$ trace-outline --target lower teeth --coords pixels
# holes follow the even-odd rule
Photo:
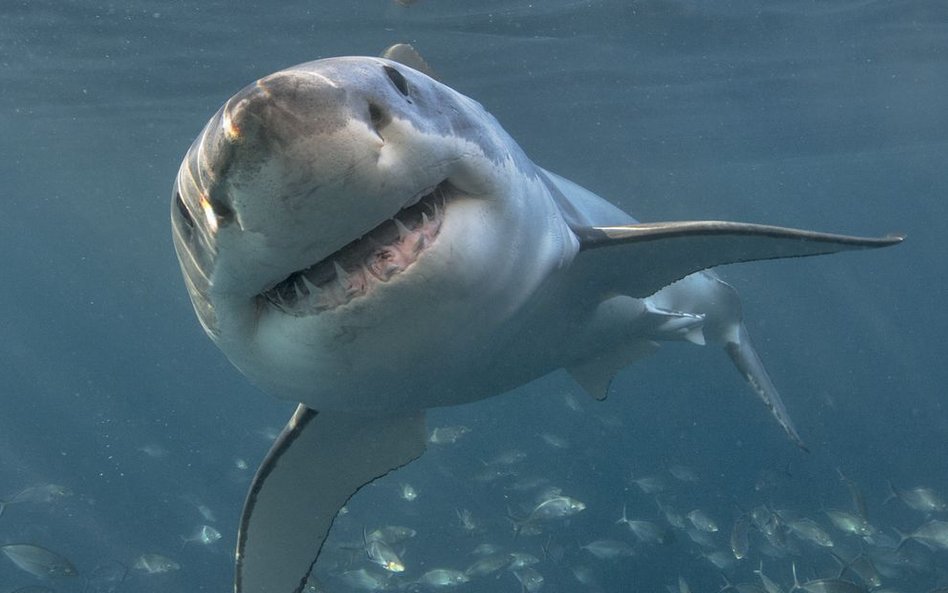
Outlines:
[[[414,223],[407,224],[398,218],[382,224],[366,236],[349,244],[328,259],[294,274],[263,294],[267,301],[285,313],[299,316],[325,311],[345,304],[353,299],[364,295],[376,284],[386,282],[412,265],[437,236],[440,230],[444,209],[443,193],[439,188],[399,215]]]

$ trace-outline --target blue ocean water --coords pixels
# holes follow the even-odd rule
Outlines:
[[[945,329],[948,144],[948,6],[937,0],[788,2],[420,0],[406,7],[388,0],[284,3],[10,2],[0,5],[0,262],[0,378],[0,501],[37,485],[60,484],[69,494],[8,505],[0,519],[0,544],[39,544],[72,560],[79,578],[42,581],[0,556],[0,592],[39,582],[57,591],[219,591],[231,588],[236,525],[252,473],[293,408],[252,388],[204,336],[193,314],[170,243],[170,186],[189,143],[224,100],[249,82],[288,65],[334,55],[375,55],[394,42],[412,42],[447,84],[483,103],[538,163],[594,190],[643,220],[698,218],[735,219],[858,234],[908,233],[906,244],[884,251],[727,267],[721,274],[742,293],[748,327],[811,453],[792,447],[719,350],[674,344],[619,375],[606,402],[591,401],[562,373],[500,397],[429,414],[429,428],[464,424],[472,432],[363,490],[336,524],[332,541],[359,546],[363,526],[407,525],[419,534],[403,545],[407,580],[435,567],[466,568],[479,542],[537,555],[545,591],[655,591],[685,578],[695,591],[722,587],[721,570],[707,559],[713,549],[726,551],[734,517],[761,505],[814,519],[831,534],[846,559],[877,545],[834,529],[823,510],[853,508],[841,470],[865,495],[871,524],[895,542],[930,518],[888,497],[887,479],[903,489],[922,485],[948,496]],[[677,511],[704,510],[720,524],[714,548],[693,543],[683,531],[668,545],[638,545],[632,558],[597,560],[580,547],[598,539],[637,541],[617,520],[625,503],[631,517],[664,523],[655,499],[630,479],[658,475],[668,484],[657,500]],[[827,551],[793,539],[795,549],[771,553],[755,531],[749,557],[723,570],[731,582],[759,582],[753,572],[762,558],[768,575],[788,590],[792,562],[805,578],[835,575],[839,568]],[[515,537],[508,514],[521,515],[536,502],[516,481],[539,477],[585,503],[588,509],[537,534]],[[919,592],[948,585],[948,553],[909,542],[881,580],[886,588]],[[366,565],[359,552],[329,556],[316,573],[334,590],[347,591],[336,575]],[[516,591],[521,587],[511,572],[464,584],[463,591]],[[130,567],[148,552],[174,559],[181,568],[153,576]],[[223,536],[211,545],[182,541],[205,523]],[[524,459],[485,476],[491,460],[512,450]],[[679,464],[693,469],[700,481],[678,482],[667,470]],[[456,514],[466,508],[481,525],[474,534],[463,530]],[[399,497],[404,483],[419,492],[414,502]],[[565,438],[567,447],[552,446],[543,435]],[[577,581],[579,566],[597,583]]]

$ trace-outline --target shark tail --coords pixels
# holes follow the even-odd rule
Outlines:
[[[804,451],[810,452],[800,437],[778,392],[756,351],[744,324],[739,321],[735,335],[724,344],[726,351],[737,368],[755,392],[769,409],[774,417],[787,434],[791,441]]]

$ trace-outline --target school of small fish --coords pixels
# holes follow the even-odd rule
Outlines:
[[[464,426],[454,425],[431,429],[429,443],[455,455],[440,470],[448,481],[464,481],[465,498],[424,485],[429,495],[418,497],[410,476],[385,483],[369,514],[349,505],[346,518],[340,518],[309,581],[308,592],[418,591],[467,593],[505,591],[581,591],[603,593],[635,591],[635,572],[667,568],[665,586],[669,593],[713,590],[717,593],[897,593],[915,591],[944,593],[948,576],[948,506],[937,490],[928,486],[902,487],[881,479],[868,504],[859,485],[839,470],[822,484],[839,485],[826,495],[826,506],[818,511],[798,509],[780,496],[781,484],[794,479],[790,468],[767,470],[748,493],[711,491],[701,475],[714,469],[690,467],[685,459],[645,468],[628,468],[624,487],[614,493],[611,504],[592,506],[585,493],[602,500],[596,484],[576,483],[569,473],[577,454],[571,440],[554,432],[537,433],[538,440],[563,471],[537,473],[538,462],[528,452],[497,441],[495,450],[475,450],[477,431]],[[390,524],[361,525],[359,516],[379,517],[379,505]],[[901,525],[885,524],[879,519],[893,511],[908,518]],[[564,402],[568,411],[579,412],[584,406],[568,397]],[[601,419],[606,429],[618,429],[609,419]],[[463,474],[449,468],[465,465]],[[694,501],[707,500],[707,505],[692,506]],[[351,532],[361,530],[361,542]],[[458,461],[469,455],[468,465]]]
[[[791,468],[766,470],[747,493],[715,491],[702,476],[715,469],[685,465],[686,460],[625,468],[623,485],[604,499],[602,485],[581,477],[594,468],[594,452],[578,453],[574,440],[552,431],[536,433],[533,452],[511,446],[515,441],[488,440],[494,450],[477,441],[477,430],[458,424],[432,428],[428,441],[447,461],[436,468],[453,488],[439,488],[410,474],[379,482],[371,513],[358,508],[358,496],[344,508],[308,583],[307,593],[383,591],[486,593],[495,591],[621,593],[633,590],[637,575],[662,569],[668,593],[715,590],[719,593],[945,593],[948,580],[948,503],[936,487],[899,485],[882,479],[868,502],[861,486],[840,470],[823,484],[840,484],[819,511],[804,511],[780,496],[781,486],[794,479]],[[74,564],[68,551],[54,541],[19,541],[4,533],[0,549],[10,571],[34,583],[0,589],[2,593],[55,593],[59,583],[85,581],[81,591],[118,593],[141,588],[136,579],[161,579],[188,564],[197,547],[212,549],[222,538],[213,509],[194,495],[181,493],[179,510],[196,524],[190,533],[178,533],[178,545],[166,542],[88,567]],[[70,487],[47,483],[26,485],[0,499],[0,513],[17,513],[19,507],[55,505],[75,495]],[[152,442],[139,448],[148,458],[159,459],[168,452]],[[587,408],[570,396],[564,396],[564,414],[581,413]],[[596,418],[604,431],[623,429],[613,418]],[[895,522],[881,520],[894,512],[905,519]],[[621,467],[623,460],[609,460],[610,467]],[[220,547],[222,560],[231,552]]]
[[[151,551],[140,553],[130,552],[128,559],[104,559],[84,570],[80,570],[69,557],[68,552],[55,542],[13,541],[15,535],[2,532],[3,518],[0,518],[0,543],[0,552],[22,574],[29,574],[38,582],[14,588],[7,587],[15,578],[5,574],[5,570],[0,566],[0,591],[12,593],[56,593],[55,584],[70,580],[82,581],[81,589],[83,593],[114,593],[136,588],[134,583],[126,590],[123,586],[133,574],[147,577],[178,571],[183,566],[168,554]],[[18,512],[17,507],[53,507],[76,494],[71,488],[54,483],[41,483],[24,487],[0,499],[0,514]],[[185,546],[212,546],[222,538],[220,531],[208,523],[198,525],[191,534],[180,536],[180,547],[164,546],[169,554],[186,555]],[[182,508],[193,507],[193,511],[186,511],[188,515],[195,512],[209,523],[216,519],[208,506],[190,496],[184,496],[185,503]],[[146,444],[138,449],[151,458],[163,457],[168,452],[152,444]],[[159,450],[163,452],[159,455],[154,453]]]

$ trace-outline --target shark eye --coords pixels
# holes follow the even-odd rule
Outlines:
[[[211,198],[209,201],[214,214],[217,218],[220,225],[227,224],[234,220],[235,216],[234,210],[220,199]]]
[[[389,78],[402,95],[409,97],[408,85],[406,80],[400,72],[394,68],[389,66],[382,66]]]

